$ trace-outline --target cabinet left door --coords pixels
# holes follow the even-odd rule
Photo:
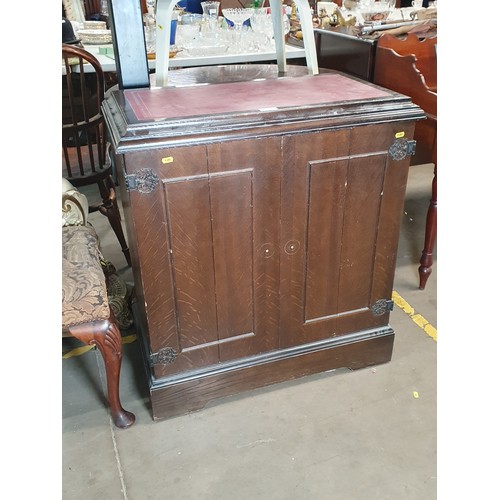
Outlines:
[[[140,280],[138,296],[146,319],[149,346],[153,359],[162,358],[161,352],[170,353],[166,361],[153,363],[153,375],[158,378],[278,349],[279,303],[279,231],[281,146],[279,138],[234,140],[233,141],[126,153],[124,164],[127,175],[132,175],[144,168],[159,180],[157,185],[149,194],[133,190],[128,193],[129,213],[127,222],[133,224],[134,246],[137,253],[135,278]]]

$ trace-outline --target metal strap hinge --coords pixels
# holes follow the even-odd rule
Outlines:
[[[394,308],[394,301],[392,300],[385,299],[381,299],[379,300],[378,300],[373,304],[371,308],[372,314],[376,316],[385,314],[385,313],[393,310]]]
[[[407,141],[407,154],[410,155],[415,155],[416,148],[416,144],[417,144],[416,140],[410,140],[412,141]]]
[[[400,160],[404,159],[407,155],[414,155],[416,150],[416,141],[402,138],[400,139],[395,139],[389,148],[389,154],[393,160]]]
[[[125,183],[127,191],[137,191],[144,194],[149,194],[155,189],[159,182],[159,178],[152,169],[144,168],[132,174],[124,174]]]
[[[159,350],[158,352],[150,354],[150,365],[163,364],[169,364],[174,362],[177,356],[177,352],[171,347],[167,347]]]

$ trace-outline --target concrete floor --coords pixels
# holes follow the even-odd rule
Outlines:
[[[437,325],[437,300],[436,287],[437,249],[434,255],[434,269],[423,292],[418,289],[418,264],[422,247],[433,165],[411,166],[401,233],[394,289],[415,312],[395,307],[390,322],[396,333],[393,357],[390,363],[356,371],[338,370],[238,395],[209,405],[202,411],[158,422],[152,420],[146,383],[137,340],[124,344],[120,391],[123,407],[136,414],[136,423],[125,431],[112,426],[105,403],[105,379],[102,359],[96,349],[62,360],[62,498],[66,500],[145,500],[149,499],[194,500],[367,500],[431,500],[437,498],[437,343],[431,336]],[[108,223],[101,214],[92,214],[91,221],[100,235],[104,255],[113,262],[126,281],[131,282],[131,275]],[[124,338],[134,332],[124,331]]]

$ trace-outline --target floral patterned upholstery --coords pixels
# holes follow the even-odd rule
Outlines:
[[[106,292],[103,300],[107,300],[119,327],[127,329],[133,325],[133,318],[129,306],[130,291],[117,272],[113,264],[104,258],[99,248],[99,244],[89,243],[97,247],[98,261],[104,273],[106,284]],[[62,224],[63,228],[67,226],[91,226],[88,220],[89,207],[86,196],[80,192],[67,180],[62,177]],[[82,313],[91,306],[88,302],[86,308],[78,310],[81,304],[75,303],[75,311],[69,303],[75,299],[68,293],[85,294],[87,301],[96,300],[96,291],[92,291],[92,282],[100,289],[101,285],[95,278],[97,271],[96,269],[84,279],[79,277],[80,280],[72,284],[72,275],[66,275],[64,265],[69,266],[72,258],[68,257],[69,262],[64,263],[63,256],[63,272],[68,288],[66,305],[63,299],[63,327],[65,317],[79,315],[86,316]],[[87,233],[81,233],[78,240],[74,239],[71,246],[75,247],[70,251],[74,253],[76,248],[82,243],[83,238],[89,237]],[[77,283],[80,287],[84,287],[87,282],[88,291],[84,292],[80,289],[69,289]],[[65,244],[64,238],[69,238],[69,233],[63,231],[63,251]],[[71,238],[76,238],[76,230],[72,231]],[[100,311],[96,310],[94,314],[101,315]],[[63,283],[63,298],[65,288]],[[98,294],[103,294],[102,289]],[[73,317],[71,321],[77,321]],[[107,317],[98,319],[109,319]],[[86,269],[90,266],[84,267]]]
[[[122,356],[122,342],[121,333],[113,311],[119,298],[115,296],[113,304],[108,296],[108,285],[103,266],[104,259],[99,249],[98,238],[94,228],[86,222],[87,210],[86,197],[63,181],[62,271],[62,335],[73,337],[88,345],[96,346],[103,357],[107,380],[108,402],[112,420],[117,427],[124,429],[130,427],[135,421],[135,415],[122,407],[119,392],[119,378]],[[110,264],[109,262],[106,267],[108,273]]]
[[[108,319],[110,315],[110,309],[106,289],[106,282],[100,259],[97,236],[92,226],[63,226],[62,231],[62,269],[63,273],[62,288],[62,323],[63,329],[73,325]]]

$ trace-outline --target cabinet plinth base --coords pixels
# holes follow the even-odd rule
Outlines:
[[[160,420],[203,409],[208,402],[243,392],[298,378],[339,368],[358,369],[391,361],[394,338],[394,332],[390,327],[386,328],[337,337],[324,341],[239,360],[237,363],[226,363],[211,368],[183,374],[165,379],[158,380],[150,379],[150,394],[154,420]]]

